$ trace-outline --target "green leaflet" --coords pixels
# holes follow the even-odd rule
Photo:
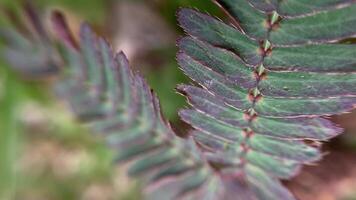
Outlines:
[[[150,178],[150,182],[155,182],[164,178],[168,176],[177,176],[183,174],[183,173],[192,169],[195,167],[188,161],[180,161],[182,162],[174,163],[173,163],[166,167],[160,169],[159,172]],[[143,152],[145,152],[144,150]]]
[[[254,8],[245,0],[216,0],[216,2],[224,8],[232,16],[246,33],[248,35],[254,38],[258,39],[262,39],[266,37],[267,35],[268,29],[267,31],[268,26],[267,15],[259,11]]]
[[[117,161],[120,162],[129,160],[134,158],[144,153],[145,152],[149,152],[152,150],[159,148],[161,143],[162,142],[155,138],[153,139],[146,139],[142,140],[143,142],[138,144],[137,146],[137,142],[134,141],[126,143],[123,145],[121,146],[126,147],[125,150],[126,151],[119,152],[116,158]],[[115,147],[117,148],[120,146],[116,145]]]
[[[278,45],[283,45],[300,44],[322,42],[327,42],[337,40],[348,37],[356,36],[356,17],[354,13],[356,13],[356,5],[352,5],[347,7],[333,10],[331,10],[328,12],[322,12],[314,15],[291,19],[284,19],[280,22],[279,27],[274,30],[270,33],[270,40],[273,44]]]
[[[268,118],[263,117],[258,117],[251,126],[251,129],[257,133],[264,134],[268,136],[276,137],[281,138],[285,138],[321,140],[326,140],[339,134],[342,130],[334,125],[333,123],[323,118],[301,117],[293,119]]]
[[[171,162],[183,162],[179,160],[178,161],[175,154],[166,149],[164,149],[157,152],[153,152],[151,155],[147,155],[141,159],[137,160],[130,168],[128,172],[131,176],[147,173],[148,170],[152,170],[165,164]]]
[[[311,1],[305,0],[289,0],[287,1],[282,1],[279,6],[279,12],[283,15],[293,16],[297,16],[309,14],[326,10],[330,10],[338,8],[349,5],[350,4],[354,2],[351,0],[315,0]]]
[[[262,11],[267,12],[271,12],[277,9],[278,1],[279,0],[248,0],[248,2],[249,2],[256,8]]]
[[[295,71],[324,72],[355,72],[356,56],[356,50],[354,45],[340,44],[323,44],[321,45],[309,45],[293,47],[278,47],[274,48],[271,54],[265,58],[264,63],[265,67],[272,70]]]
[[[294,0],[282,1],[278,2],[278,0],[248,0],[253,6],[261,10],[265,11],[270,12],[274,10],[277,10],[279,14],[284,16],[293,17],[304,15],[310,15],[322,11],[334,9],[341,7],[346,6],[353,3],[353,0],[312,0],[314,1],[306,0]]]
[[[196,11],[188,9],[182,9],[178,14],[178,19],[180,22],[180,24],[188,34],[192,36],[208,42],[215,46],[216,46],[228,49],[241,56],[247,63],[252,64],[258,64],[261,60],[261,56],[259,53],[259,49],[258,42],[250,40],[249,38],[234,28],[216,19],[205,14],[200,13]]]
[[[354,86],[356,85],[356,73],[332,73],[328,74],[324,73],[317,73],[295,72],[278,72],[270,71],[272,72],[267,72],[268,74],[264,80],[259,83],[259,88],[262,94],[266,96],[279,97],[321,97],[350,96],[356,96],[356,90]],[[301,90],[302,87],[305,90]]]
[[[285,116],[290,117],[307,116],[305,115],[314,116],[331,115],[351,111],[355,104],[356,97],[338,97],[334,98],[322,98],[312,99],[314,98],[306,99],[299,99],[263,98],[257,103],[256,102],[255,110],[263,116],[276,117],[281,117]]]
[[[268,174],[259,168],[255,166],[247,164],[245,170],[246,176],[245,180],[238,176],[241,171],[235,171],[230,168],[224,169],[221,173],[224,178],[224,182],[223,183],[225,187],[231,189],[235,193],[225,193],[224,198],[214,198],[216,199],[239,200],[244,200],[267,199],[274,199],[293,200],[294,198],[292,194],[285,188],[282,185],[279,180],[273,178]]]
[[[283,187],[279,181],[273,178],[258,168],[255,167],[250,165],[246,165],[247,180],[250,186],[249,188],[251,189],[258,199],[276,199],[291,200],[295,198],[289,192],[286,188]]]
[[[85,76],[87,76],[87,82],[86,84],[91,88],[91,92],[95,95],[98,95],[99,91],[103,91],[102,86],[103,81],[102,80],[103,77],[99,75],[104,73],[101,72],[103,71],[103,67],[98,59],[99,58],[97,55],[98,53],[97,49],[99,49],[94,45],[98,44],[94,41],[94,37],[88,26],[85,25],[81,27],[81,37],[80,46],[83,57],[84,63],[83,63],[86,67],[82,66],[86,71],[84,72],[86,72]]]
[[[106,131],[107,134],[111,134],[108,137],[108,142],[115,144],[117,140],[121,141],[120,140],[128,138],[132,139],[137,138],[144,134],[151,131],[154,128],[156,121],[154,108],[152,104],[153,99],[146,85],[144,84],[142,79],[137,77],[135,81],[137,85],[136,88],[138,88],[136,92],[137,98],[137,104],[135,105],[137,108],[136,112],[138,113],[132,121],[131,123],[122,125],[122,128],[127,130],[120,131],[120,134],[114,134],[118,132],[115,128],[113,131]]]
[[[146,198],[150,200],[163,199],[182,199],[182,198],[190,200],[199,199],[210,199],[208,198],[204,198],[204,196],[210,193],[211,196],[218,196],[215,190],[209,190],[209,186],[213,188],[221,187],[217,184],[214,184],[215,179],[213,178],[211,179],[209,175],[209,171],[201,170],[196,170],[179,177],[175,179],[168,180],[165,184],[162,185],[162,190],[152,193]],[[199,192],[200,186],[205,192]],[[198,192],[192,193],[191,190],[198,190]],[[212,199],[217,199],[216,197]]]

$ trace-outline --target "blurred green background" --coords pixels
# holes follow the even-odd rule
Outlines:
[[[125,166],[116,166],[112,164],[112,153],[100,140],[89,133],[75,121],[62,103],[57,101],[55,96],[51,93],[51,89],[45,81],[30,81],[11,71],[1,58],[0,63],[0,200],[16,199],[23,200],[75,200],[79,199],[88,200],[132,200],[141,199],[138,181],[128,179],[125,174]],[[184,133],[187,126],[178,120],[177,109],[187,106],[184,99],[173,90],[178,83],[185,83],[190,81],[180,72],[175,60],[176,47],[175,42],[183,32],[176,24],[175,13],[179,7],[194,7],[223,18],[223,13],[211,1],[201,0],[110,0],[38,0],[34,3],[43,11],[43,17],[47,17],[51,9],[59,9],[65,13],[73,30],[78,30],[81,21],[87,21],[94,27],[95,31],[109,39],[118,50],[123,49],[128,55],[135,70],[143,74],[160,98],[165,116],[171,121],[175,130],[179,133]],[[345,178],[353,177],[356,181],[356,163],[348,161],[356,158],[356,143],[355,130],[356,118],[354,114],[334,118],[346,127],[348,132],[345,136],[333,141],[326,149],[337,155],[329,158],[345,164],[338,168],[332,165],[328,158],[316,168],[307,168],[299,177],[288,183],[289,187],[304,200],[355,199],[354,190],[348,188],[356,188],[356,182]],[[19,1],[13,0],[0,0],[0,8],[8,8],[20,11]],[[333,188],[323,187],[325,178]],[[305,185],[305,180],[313,182],[313,186]],[[0,17],[0,26],[6,26],[5,22]],[[329,173],[334,173],[333,177],[329,178]],[[330,194],[330,190],[337,191]],[[333,196],[337,192],[337,197]]]

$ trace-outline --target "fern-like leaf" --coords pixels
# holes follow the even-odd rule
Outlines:
[[[191,138],[183,139],[175,136],[168,123],[162,119],[158,100],[141,77],[130,70],[128,61],[123,53],[114,54],[106,41],[100,38],[96,38],[87,25],[83,25],[81,31],[81,40],[79,45],[67,45],[60,49],[64,61],[67,65],[65,74],[57,86],[57,90],[60,96],[64,97],[70,104],[74,113],[87,124],[93,132],[104,135],[109,146],[117,152],[116,161],[121,162],[131,161],[128,173],[132,176],[140,176],[147,188],[146,199],[153,199],[235,199],[232,192],[226,192],[230,188],[241,188],[236,186],[235,179],[230,180],[226,177],[234,177],[231,172],[221,173],[216,173],[212,167],[206,162],[195,142]],[[80,48],[72,48],[78,46]]]
[[[355,36],[356,32],[355,4],[351,1],[304,1],[216,0],[215,2],[228,13],[233,22],[231,26],[218,19],[192,9],[183,9],[178,12],[179,23],[188,35],[178,42],[180,50],[177,57],[181,70],[202,87],[182,85],[177,89],[187,97],[192,108],[180,111],[181,118],[196,129],[192,134],[196,142],[201,145],[207,160],[222,171],[226,170],[237,171],[245,187],[244,191],[249,195],[244,199],[294,199],[294,197],[278,183],[278,179],[287,179],[296,175],[302,164],[308,164],[321,159],[320,149],[305,142],[307,140],[317,143],[338,135],[342,130],[324,117],[330,115],[343,113],[352,110],[356,102],[356,49],[354,45],[334,43],[340,40]]]
[[[0,41],[6,44],[1,53],[2,56],[14,69],[23,74],[28,78],[34,78],[47,77],[51,75],[57,74],[59,70],[59,66],[57,58],[56,50],[54,49],[53,42],[48,32],[47,32],[41,19],[37,14],[31,4],[27,3],[24,6],[24,16],[19,16],[9,10],[7,13],[7,16],[3,15],[2,18],[9,18],[12,22],[12,28],[4,27],[0,27]],[[28,29],[20,18],[27,18],[31,25]]]

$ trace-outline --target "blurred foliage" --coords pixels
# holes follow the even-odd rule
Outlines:
[[[0,199],[5,198],[9,195],[14,194],[16,179],[15,163],[18,156],[18,150],[20,139],[23,135],[20,135],[22,127],[18,124],[19,114],[19,110],[22,104],[30,99],[34,99],[46,106],[46,92],[42,91],[40,86],[34,83],[30,84],[20,81],[19,77],[9,70],[1,60],[0,62],[0,159]]]
[[[354,195],[353,195],[349,197],[347,197],[341,200],[356,200],[356,194]]]
[[[1,69],[0,86],[1,86],[0,91],[0,159],[0,199],[10,199],[10,197],[14,195],[15,185],[15,171],[14,164],[17,151],[16,149],[18,133],[15,122],[15,111],[18,98],[16,92],[17,88],[16,84],[7,74],[4,69]],[[3,88],[7,88],[6,90]]]
[[[37,198],[58,200],[65,199],[82,199],[83,194],[93,186],[105,188],[110,188],[112,184],[112,178],[115,177],[113,173],[112,156],[111,152],[102,144],[101,140],[89,134],[85,128],[78,126],[68,113],[61,111],[64,108],[55,108],[55,106],[51,106],[52,108],[41,109],[35,108],[37,110],[41,110],[40,114],[45,121],[34,127],[30,125],[26,127],[30,134],[25,136],[27,145],[23,148],[27,153],[21,156],[21,164],[26,167],[21,172],[25,177],[17,187],[16,199],[21,199],[33,195]]]
[[[83,128],[79,126],[63,108],[59,108],[53,96],[49,94],[48,82],[42,81],[31,81],[15,73],[6,66],[1,58],[0,63],[0,175],[0,200],[21,199],[48,199],[59,200],[66,199],[70,200],[85,199],[84,195],[97,187],[101,190],[109,190],[110,199],[118,199],[119,195],[112,189],[115,176],[111,152],[98,138],[91,135]],[[41,7],[48,6],[61,6],[73,11],[92,22],[104,21],[107,1],[74,1],[62,0],[58,1],[52,0],[40,0],[35,3]],[[0,7],[19,12],[19,1],[5,0],[0,0]],[[77,169],[67,177],[57,171],[65,170],[66,162],[70,162],[68,167],[73,167],[70,163],[76,163]],[[0,24],[3,28],[9,24],[4,18],[0,18]],[[26,121],[38,123],[38,116],[41,119],[37,128],[32,127],[33,123],[28,125]],[[25,111],[29,105],[33,107],[35,105],[36,109]],[[52,155],[46,157],[48,150],[54,151]]]
[[[87,0],[32,0],[39,8],[52,7],[62,7],[71,11],[79,16],[83,17],[84,19],[94,23],[101,23],[104,21],[107,14],[108,7],[113,0],[92,0],[88,2]],[[18,11],[21,7],[20,4],[22,0],[0,0],[0,6],[16,10]]]

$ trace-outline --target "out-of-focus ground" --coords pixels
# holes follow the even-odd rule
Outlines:
[[[113,153],[104,145],[99,137],[88,133],[84,127],[79,125],[67,111],[66,107],[51,94],[47,83],[26,81],[8,69],[0,59],[0,200],[16,199],[21,200],[117,200],[140,200],[139,181],[128,179],[125,174],[125,166],[112,165]],[[90,0],[37,0],[37,4],[46,11],[54,8],[62,10],[68,18],[71,28],[77,33],[81,21],[87,20],[97,32],[109,39],[117,50],[123,50],[128,56],[136,71],[140,71],[148,79],[149,83],[160,97],[164,113],[171,122],[179,134],[184,134],[189,127],[178,120],[177,109],[187,106],[184,99],[174,91],[176,84],[189,81],[179,70],[175,60],[175,41],[182,33],[175,21],[175,10],[181,6],[197,7],[201,10],[213,13],[223,18],[223,14],[213,4],[206,1],[186,0]],[[324,147],[326,154],[324,159],[313,166],[304,167],[301,174],[286,184],[300,200],[356,200],[356,112],[350,114],[333,117],[335,121],[345,128],[345,134],[333,140]],[[10,0],[0,0],[0,5],[16,7],[18,2]]]

